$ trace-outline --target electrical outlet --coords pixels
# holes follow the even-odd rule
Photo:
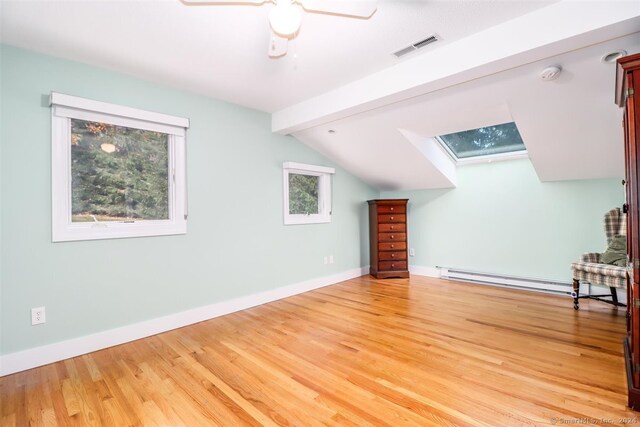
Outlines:
[[[335,256],[331,255],[329,257],[329,264],[333,264],[334,262],[334,257]]]
[[[324,256],[324,264],[327,265],[328,263],[328,257],[326,256]]]
[[[31,317],[32,325],[34,325],[46,323],[46,315],[45,308],[44,306],[42,307],[32,308],[31,311]]]
[[[414,248],[410,248],[409,253],[409,254],[411,257],[415,256],[415,250]]]

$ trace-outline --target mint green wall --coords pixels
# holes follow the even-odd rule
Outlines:
[[[455,267],[484,272],[501,273],[527,277],[565,281],[571,281],[570,264],[584,252],[605,250],[606,242],[602,226],[602,215],[611,208],[622,205],[624,197],[620,179],[572,181],[540,183],[530,161],[526,159],[464,166],[458,168],[457,188],[449,190],[430,190],[399,192],[383,192],[382,198],[409,197],[409,244],[416,249],[416,256],[410,259],[410,264],[425,267]]]
[[[0,46],[0,355],[80,336],[355,268],[368,264],[368,229],[365,200],[373,198],[410,197],[409,227],[410,245],[417,250],[411,265],[459,267],[474,270],[566,281],[570,279],[569,264],[583,252],[605,248],[601,219],[605,211],[622,203],[623,195],[620,179],[540,183],[528,159],[459,167],[457,189],[379,193],[337,167],[334,184],[334,215],[332,224],[282,226],[282,162],[286,160],[336,166],[295,139],[270,133],[270,115],[108,71],[7,46]],[[50,113],[45,97],[52,91],[189,117],[189,230],[188,235],[89,242],[51,243],[50,144]],[[34,327],[30,326],[30,307],[47,306],[47,324]],[[322,256],[334,254],[336,263],[325,267]]]
[[[338,167],[334,179],[334,212],[332,224],[284,226],[282,218],[282,161],[291,161],[333,166],[329,161],[293,138],[271,134],[268,114],[162,86],[120,74],[3,45],[0,52],[1,126],[0,190],[3,198],[0,211],[1,249],[1,294],[2,354],[72,338],[351,269],[368,265],[366,200],[379,194]],[[191,118],[188,136],[189,219],[187,235],[161,237],[61,243],[51,243],[50,114],[45,98],[52,91]],[[47,324],[31,327],[30,307],[46,306]],[[324,266],[322,256],[334,254],[334,265]]]
[[[3,307],[3,287],[2,283],[3,273],[2,275],[3,267],[3,260],[2,253],[3,249],[2,222],[3,201],[2,192],[2,145],[1,141],[3,140],[4,132],[4,128],[1,121],[4,102],[2,100],[2,86],[3,66],[2,68],[3,57],[0,50],[0,355],[3,355],[3,331],[4,327],[2,326],[3,312],[2,305]],[[0,4],[0,14],[2,10],[2,6]]]

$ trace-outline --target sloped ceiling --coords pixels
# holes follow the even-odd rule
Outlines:
[[[290,132],[302,141],[331,158],[370,184],[381,189],[416,189],[455,187],[455,171],[450,173],[451,164],[444,165],[436,150],[423,149],[433,145],[433,136],[512,121],[517,124],[539,179],[545,181],[622,177],[624,172],[621,118],[623,113],[614,104],[615,64],[601,62],[603,54],[622,49],[631,54],[640,52],[640,1],[628,9],[629,3],[607,17],[615,8],[592,5],[582,11],[580,25],[568,30],[574,23],[568,20],[555,39],[552,19],[564,19],[571,15],[572,4],[556,4],[429,53],[413,60],[277,112],[273,117],[274,131]],[[499,39],[512,35],[513,39],[501,45],[503,52],[478,52],[468,47],[490,41],[496,46]],[[559,65],[564,69],[559,79],[545,82],[539,78],[540,72],[549,65]],[[549,25],[545,34],[529,32],[545,23]],[[470,56],[468,61],[457,59],[456,54]],[[508,45],[513,48],[508,55],[503,55]],[[453,63],[442,63],[445,57]]]
[[[392,53],[437,31],[443,40],[439,45],[446,44],[553,3],[554,0],[467,0],[445,1],[417,0],[379,0],[378,11],[369,19],[350,19],[329,14],[305,13],[300,32],[290,46],[291,53],[279,59],[268,58],[269,34],[268,13],[274,5],[187,5],[178,0],[0,0],[0,39],[4,43],[111,69],[263,111],[273,112],[408,59],[411,55],[399,61]]]
[[[333,159],[364,180],[381,189],[411,189],[452,187],[454,178],[446,178],[430,157],[418,153],[414,143],[402,133],[408,131],[426,140],[439,135],[512,121],[516,123],[540,179],[546,181],[614,177],[623,176],[622,112],[614,103],[615,64],[601,63],[600,58],[608,52],[623,48],[631,53],[640,51],[640,33],[628,36],[549,58],[360,114],[294,133],[297,138]],[[543,82],[538,75],[547,65],[561,64],[563,71],[558,80]]]
[[[514,120],[519,128],[533,164],[541,181],[618,177],[623,176],[621,113],[613,103],[615,65],[600,63],[600,57],[611,50],[624,49],[629,53],[640,52],[640,1],[609,0],[517,1],[477,1],[379,0],[379,10],[368,20],[340,18],[329,14],[304,14],[302,29],[292,46],[292,54],[277,60],[267,58],[269,4],[262,6],[187,6],[179,1],[134,1],[98,0],[89,2],[0,0],[0,38],[1,42],[111,69],[272,113],[272,130],[281,134],[291,134],[379,189],[420,189],[455,187],[456,166],[442,153],[433,136]],[[444,40],[397,61],[390,53],[434,33]],[[558,64],[565,70],[557,81],[543,82],[537,77],[544,67]]]

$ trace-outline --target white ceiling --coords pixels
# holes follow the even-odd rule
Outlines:
[[[363,113],[294,133],[297,138],[331,158],[362,179],[381,189],[415,189],[453,187],[456,175],[445,174],[431,156],[424,154],[415,141],[421,138],[425,144],[432,137],[453,132],[512,121],[517,125],[539,178],[543,181],[612,177],[622,177],[624,172],[623,155],[622,112],[614,103],[615,64],[603,64],[600,59],[604,53],[624,48],[630,53],[640,52],[640,33],[631,35],[525,65]],[[557,80],[544,83],[538,75],[547,66],[556,64],[563,66],[563,72]],[[408,131],[414,138],[407,138]],[[327,133],[330,128],[336,133]]]
[[[511,121],[516,121],[540,181],[548,181],[620,177],[624,175],[622,141],[621,110],[613,103],[615,64],[602,64],[600,58],[605,54],[622,48],[630,54],[640,52],[640,2],[559,2],[485,30],[279,111],[272,115],[272,130],[282,133],[290,133],[374,186],[383,189],[417,189],[455,187],[455,169],[442,160],[433,136]],[[559,79],[551,82],[542,82],[538,76],[545,67],[558,64],[565,68]]]
[[[269,35],[268,13],[273,4],[234,6],[229,5],[189,6],[177,0],[153,1],[122,1],[112,0],[66,1],[1,0],[0,40],[4,43],[103,67],[268,112],[276,111],[399,62],[392,53],[433,33],[438,33],[445,44],[552,3],[548,1],[505,1],[491,0],[469,1],[380,0],[377,12],[368,20],[339,17],[325,14],[305,13],[300,32],[284,58],[271,59],[267,56]]]
[[[380,0],[377,12],[368,21],[321,14],[305,14],[300,33],[284,58],[270,59],[267,54],[269,31],[267,16],[270,6],[187,6],[177,0],[157,1],[64,1],[0,0],[0,42],[119,71],[223,100],[273,113],[273,131],[291,134],[379,189],[414,189],[455,187],[456,167],[434,142],[432,136],[515,120],[537,173],[542,181],[616,177],[623,176],[621,112],[613,103],[615,66],[598,61],[603,54],[618,48],[640,53],[640,2],[619,0],[553,2],[492,0],[468,1]],[[436,32],[444,40],[398,60],[391,53]],[[557,81],[541,82],[537,74],[550,64],[561,64],[564,70]]]

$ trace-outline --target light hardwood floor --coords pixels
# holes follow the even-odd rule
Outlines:
[[[379,281],[367,276],[116,347],[0,378],[1,426],[54,425],[138,426],[265,425],[391,425],[447,426],[454,425],[516,426],[562,424],[573,419],[610,420],[615,426],[640,415],[625,408],[625,378],[622,350],[624,312],[602,303],[582,301],[580,312],[573,311],[571,298],[418,277]]]

